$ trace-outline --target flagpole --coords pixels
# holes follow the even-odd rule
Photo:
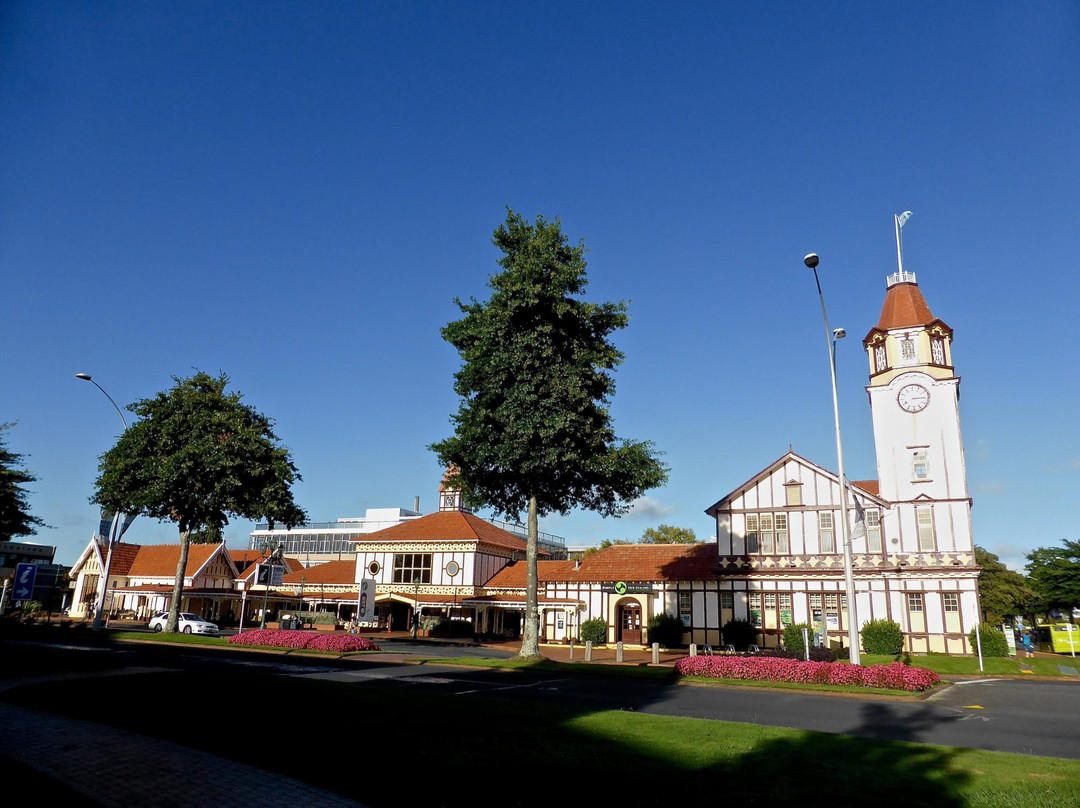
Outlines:
[[[894,221],[896,236],[896,246],[897,250],[898,270],[902,279],[903,275],[901,241],[901,227],[898,215],[894,214]]]

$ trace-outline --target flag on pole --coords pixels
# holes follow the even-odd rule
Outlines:
[[[849,481],[845,478],[845,482],[848,492],[852,499],[855,509],[855,522],[849,537],[852,540],[867,536],[864,510],[854,492],[853,487]]]
[[[900,229],[902,229],[907,220],[913,215],[913,211],[906,211],[897,216],[897,222]]]

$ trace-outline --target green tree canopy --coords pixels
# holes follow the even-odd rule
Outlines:
[[[0,424],[0,540],[9,540],[15,537],[35,534],[38,527],[46,527],[45,523],[38,517],[31,515],[28,502],[28,493],[24,486],[35,481],[36,477],[21,467],[23,455],[12,452],[6,446],[4,431],[13,427],[14,423]]]
[[[694,529],[683,528],[662,524],[654,528],[647,528],[643,533],[639,541],[643,544],[690,544],[698,542]]]
[[[290,486],[301,479],[287,449],[280,445],[271,420],[243,402],[241,393],[225,391],[229,378],[224,374],[214,377],[199,371],[189,378],[172,377],[175,385],[169,390],[127,406],[139,418],[101,458],[93,502],[114,511],[176,522],[181,548],[167,630],[175,631],[192,532],[207,538],[220,537],[230,517],[276,521],[291,527],[306,520],[305,512],[294,503]]]
[[[1026,566],[1032,586],[1039,599],[1041,610],[1060,609],[1068,610],[1080,606],[1080,541],[1063,540],[1061,547],[1037,548],[1026,556],[1028,562]]]
[[[975,546],[976,563],[982,568],[978,580],[979,595],[984,622],[998,625],[1007,618],[1027,614],[1035,607],[1035,595],[1026,577],[1010,569],[1000,562],[999,557],[981,547]]]
[[[446,467],[455,469],[466,503],[487,507],[514,520],[528,510],[527,599],[522,656],[537,656],[536,519],[540,515],[583,507],[607,516],[624,514],[634,498],[666,481],[666,471],[651,443],[617,439],[608,408],[614,385],[612,370],[624,359],[608,337],[629,322],[625,303],[592,303],[579,300],[587,285],[584,245],[570,246],[557,218],[552,222],[540,216],[531,224],[509,209],[507,219],[494,232],[493,243],[502,253],[499,272],[489,278],[490,298],[484,303],[455,301],[465,316],[442,329],[442,336],[457,349],[464,363],[455,376],[454,390],[462,399],[453,417],[454,435],[430,447]]]

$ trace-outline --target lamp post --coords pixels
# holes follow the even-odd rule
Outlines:
[[[847,482],[844,471],[836,376],[836,341],[846,336],[845,329],[839,328],[830,330],[826,312],[825,303],[817,271],[819,260],[818,254],[810,253],[804,257],[804,264],[813,271],[822,311],[830,368],[840,494],[840,515],[846,596],[848,605],[848,633],[850,660],[852,664],[861,664],[853,571],[852,552],[848,522],[847,491]],[[823,603],[822,614],[826,638],[828,615]]]
[[[116,512],[113,519],[107,546],[106,557],[103,576],[99,583],[92,630],[100,631],[102,627],[102,615],[111,567],[111,562],[114,546],[118,541],[118,533],[125,517],[122,513]],[[76,373],[76,378],[89,382],[99,389],[113,405],[121,419],[125,433],[128,427],[126,420],[121,410],[108,392],[87,373]]]

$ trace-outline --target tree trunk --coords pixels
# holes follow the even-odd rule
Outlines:
[[[520,656],[524,658],[536,658],[540,656],[539,646],[538,573],[537,569],[538,549],[538,524],[537,501],[535,496],[530,496],[528,508],[528,530],[526,564],[526,588],[527,586],[525,620]]]
[[[178,619],[183,590],[183,586],[189,553],[190,528],[182,526],[179,528],[180,544],[180,550],[168,620],[165,631],[173,633],[178,632]]]

